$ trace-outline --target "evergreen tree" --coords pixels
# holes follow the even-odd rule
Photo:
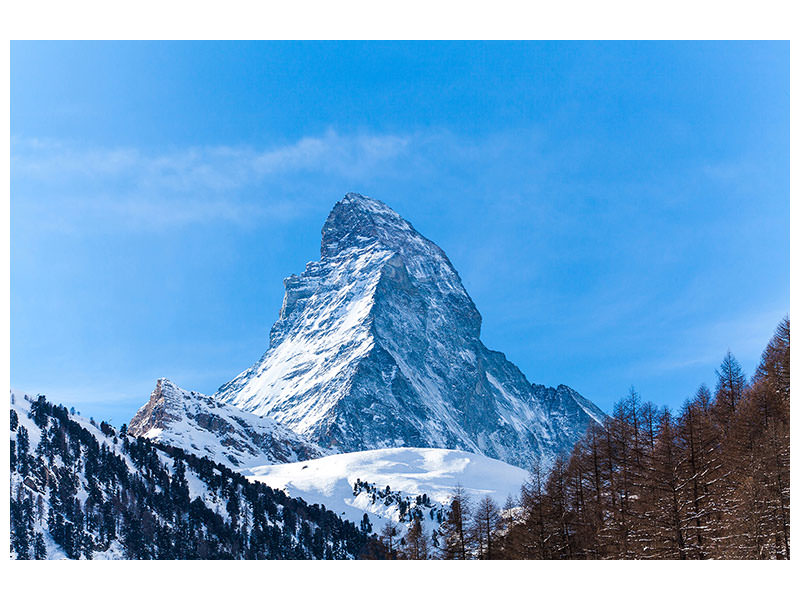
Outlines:
[[[47,552],[45,542],[43,536],[41,532],[37,532],[35,537],[34,548],[34,559],[38,560],[42,560],[47,558]]]
[[[29,435],[27,429],[23,426],[19,426],[17,433],[17,452],[19,456],[23,456],[27,454],[29,450]]]
[[[367,534],[372,532],[372,525],[368,516],[367,513],[364,513],[362,520],[360,524],[360,529],[362,533]]]

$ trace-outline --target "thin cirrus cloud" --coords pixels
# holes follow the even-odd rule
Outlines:
[[[197,147],[153,154],[136,148],[89,148],[56,140],[12,139],[11,173],[16,209],[25,210],[41,226],[53,225],[62,231],[78,224],[59,212],[84,217],[94,214],[106,218],[117,217],[120,222],[133,227],[146,223],[148,227],[222,221],[245,226],[266,219],[284,221],[302,215],[302,204],[284,197],[292,192],[288,179],[299,174],[354,179],[366,177],[380,170],[393,168],[397,161],[410,151],[414,140],[413,136],[381,135],[344,135],[331,130],[318,137],[305,137],[286,145],[264,149],[228,146]],[[261,185],[272,193],[258,194],[259,202],[239,195]]]
[[[177,189],[200,186],[218,189],[233,189],[270,175],[313,169],[338,174],[355,174],[364,173],[386,161],[399,157],[410,145],[414,136],[380,135],[341,135],[331,129],[320,137],[304,137],[291,144],[260,150],[246,147],[224,146],[197,147],[152,155],[135,148],[89,148],[56,140],[12,139],[11,173],[18,178],[54,179],[59,178],[125,176],[137,172],[140,184]]]

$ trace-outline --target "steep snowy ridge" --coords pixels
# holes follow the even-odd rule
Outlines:
[[[159,379],[149,401],[138,411],[129,424],[129,433],[176,447],[223,464],[233,470],[267,464],[298,461],[322,456],[328,452],[301,438],[298,434],[266,417],[259,417],[229,405],[222,405],[211,397],[183,390],[167,379]]]
[[[315,443],[340,452],[407,446],[459,449],[490,456],[527,469],[537,460],[548,466],[557,454],[569,450],[592,420],[602,420],[603,412],[566,385],[555,388],[533,385],[503,354],[488,350],[480,340],[481,317],[445,253],[382,202],[356,194],[349,194],[334,206],[322,230],[321,260],[309,263],[303,273],[285,279],[286,292],[278,319],[271,330],[269,349],[256,364],[219,389],[214,399],[257,415],[270,417]]]
[[[281,311],[281,318],[272,330],[270,351],[256,365],[220,389],[215,398],[225,403],[234,393],[240,399],[232,405],[261,416],[274,412],[276,419],[301,434],[309,434],[347,394],[354,369],[373,348],[374,342],[370,333],[372,299],[380,274],[378,267],[390,254],[384,251],[367,252],[361,255],[354,250],[324,265],[309,263],[303,278],[291,277],[285,281],[287,291]]]

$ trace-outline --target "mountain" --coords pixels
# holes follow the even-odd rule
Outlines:
[[[298,434],[266,417],[259,417],[229,405],[222,405],[212,397],[183,390],[167,379],[161,378],[157,383],[148,403],[139,410],[130,422],[128,430],[131,434],[148,438],[221,463],[232,469],[240,469],[258,465],[299,461],[322,456],[328,452],[301,438]]]
[[[12,393],[10,417],[11,559],[63,559],[193,559],[360,558],[382,553],[380,544],[366,532],[370,523],[360,528],[317,505],[311,505],[257,482],[250,481],[225,466],[143,438],[132,437],[108,425],[69,414],[65,408],[48,403],[42,395],[34,399]]]
[[[531,384],[522,372],[501,353],[487,349],[480,340],[481,316],[444,251],[416,231],[411,224],[380,201],[351,192],[335,205],[322,229],[321,260],[308,263],[304,272],[285,279],[286,290],[279,317],[271,329],[268,350],[254,365],[217,390],[215,400],[259,416],[272,418],[314,443],[339,453],[401,446],[457,449],[492,457],[527,469],[537,460],[548,466],[559,452],[569,451],[591,422],[605,417],[596,406],[565,385],[554,388]]]
[[[306,502],[322,504],[344,519],[359,523],[366,513],[375,531],[380,531],[386,522],[397,523],[407,529],[415,514],[419,516],[429,536],[437,530],[447,513],[454,488],[459,484],[474,502],[487,495],[502,507],[509,496],[518,497],[522,486],[528,478],[527,471],[487,457],[457,450],[422,448],[393,448],[339,454],[297,463],[261,466],[249,471],[248,478],[282,490],[292,497],[302,497]]]

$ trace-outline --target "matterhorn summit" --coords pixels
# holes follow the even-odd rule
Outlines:
[[[257,416],[269,417],[309,441],[335,453],[397,447],[426,447],[465,450],[529,469],[536,460],[548,465],[559,452],[569,451],[593,420],[600,421],[604,415],[596,406],[565,385],[554,388],[531,384],[522,372],[501,353],[487,349],[480,340],[481,317],[449,259],[439,247],[416,231],[409,222],[378,200],[350,192],[334,206],[323,227],[320,260],[308,263],[303,274],[289,276],[279,317],[271,329],[268,351],[251,367],[220,388],[213,400]]]

